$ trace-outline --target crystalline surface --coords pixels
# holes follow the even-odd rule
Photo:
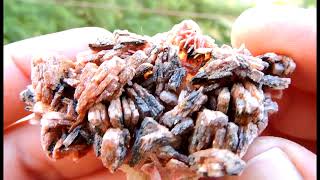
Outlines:
[[[241,160],[252,142],[267,127],[270,114],[278,112],[278,105],[267,91],[271,90],[280,92],[289,87],[291,81],[290,76],[296,68],[294,61],[289,57],[270,52],[259,56],[254,56],[243,46],[236,48],[226,45],[218,46],[211,37],[202,34],[199,26],[193,20],[184,20],[167,32],[157,34],[151,37],[140,35],[124,30],[116,30],[112,33],[107,33],[88,45],[90,50],[79,52],[74,62],[56,54],[48,54],[32,58],[31,83],[20,95],[20,99],[26,104],[26,110],[34,112],[34,119],[41,121],[41,146],[49,158],[58,159],[71,156],[75,160],[85,155],[92,147],[96,155],[111,172],[122,170],[137,175],[137,179],[141,178],[170,179],[196,179],[202,177],[220,177],[226,175],[239,175],[245,167],[245,162]]]

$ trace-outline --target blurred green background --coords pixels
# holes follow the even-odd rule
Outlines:
[[[93,26],[103,27],[111,31],[115,29],[125,29],[137,33],[151,35],[168,30],[175,24],[184,19],[193,19],[199,24],[204,33],[209,35],[216,39],[218,44],[226,43],[230,43],[230,30],[233,22],[240,13],[246,9],[262,3],[269,3],[302,7],[316,7],[316,0],[217,0],[164,0],[160,1],[154,0],[4,0],[4,44],[6,44],[27,38],[40,35],[78,27]]]

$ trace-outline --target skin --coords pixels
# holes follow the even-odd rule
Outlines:
[[[285,91],[283,99],[279,102],[280,112],[270,117],[270,124],[263,136],[256,138],[243,159],[247,162],[247,167],[239,177],[225,177],[225,179],[315,179],[316,175],[316,124],[316,77],[316,15],[315,10],[310,10],[291,8],[267,8],[261,9],[250,9],[241,14],[234,24],[231,36],[232,45],[237,48],[243,43],[255,56],[267,52],[275,52],[293,57],[297,65],[293,78],[291,87]],[[125,179],[125,175],[121,171],[111,175],[102,165],[101,161],[96,159],[93,152],[81,159],[77,163],[73,163],[71,159],[66,158],[58,161],[53,161],[47,158],[40,147],[40,127],[24,123],[9,127],[12,123],[29,114],[24,109],[24,104],[18,99],[18,95],[30,82],[30,62],[31,56],[39,52],[52,51],[62,54],[73,60],[77,52],[87,50],[87,43],[98,36],[109,32],[100,28],[79,28],[42,36],[21,41],[4,46],[4,164],[4,179],[78,179],[82,180],[89,179]]]

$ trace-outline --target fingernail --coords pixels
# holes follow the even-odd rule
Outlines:
[[[249,160],[246,167],[242,173],[239,177],[228,177],[228,179],[238,179],[255,180],[259,179],[260,180],[282,180],[287,179],[294,180],[303,179],[301,175],[298,171],[293,163],[289,159],[287,155],[279,148],[275,147],[268,150]]]

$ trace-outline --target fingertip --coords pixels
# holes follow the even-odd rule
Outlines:
[[[256,138],[249,148],[246,154],[243,158],[245,160],[249,163],[250,161],[260,157],[270,157],[262,161],[266,161],[272,164],[268,167],[266,165],[266,168],[274,169],[274,173],[276,171],[275,167],[278,165],[272,165],[274,160],[275,161],[280,164],[282,163],[281,157],[276,157],[278,156],[282,156],[287,158],[290,163],[294,165],[299,174],[306,179],[313,179],[316,174],[316,155],[311,152],[305,148],[291,141],[281,138],[269,136],[264,137],[260,137]],[[284,156],[280,153],[276,151],[276,155],[269,156],[275,152],[269,150],[276,150],[277,151],[282,150],[280,151],[286,155]],[[289,169],[290,164],[284,160],[283,161]],[[255,172],[253,166],[251,171],[251,172]],[[291,168],[293,175],[295,170]],[[260,161],[260,164],[264,164],[264,163]],[[268,156],[265,156],[266,152]],[[287,179],[292,179],[290,178],[284,178]],[[259,168],[257,171],[258,172]],[[282,171],[285,172],[287,171]],[[263,173],[265,172],[260,172]]]
[[[112,33],[106,29],[101,27],[78,27],[80,28],[75,28],[61,31],[30,38],[15,42],[14,42],[7,45],[5,46],[11,49],[13,49],[10,47],[20,47],[24,46],[27,47],[31,45],[39,45],[39,47],[42,47],[44,48],[52,46],[49,42],[53,41],[54,40],[60,40],[60,43],[63,45],[61,42],[66,42],[67,44],[67,40],[79,41],[86,40],[92,40],[92,39],[97,37],[107,35],[105,36],[112,35]],[[45,43],[43,42],[48,42],[47,44],[41,44],[42,46],[38,43]]]
[[[275,51],[282,51],[286,53],[295,53],[289,51],[303,44],[308,45],[310,44],[310,40],[314,39],[316,31],[316,18],[315,9],[307,9],[283,6],[268,6],[266,7],[256,7],[245,10],[235,21],[232,27],[231,34],[231,42],[234,47],[239,47],[243,42],[255,54],[263,52],[269,49],[275,49]]]
[[[297,67],[293,75],[293,85],[301,89],[311,92],[315,92],[316,82],[316,16],[315,9],[307,9],[290,7],[274,6],[268,7],[257,7],[248,9],[239,16],[234,23],[231,32],[231,42],[234,47],[238,47],[243,44],[255,55],[259,55],[268,52],[273,52],[291,57],[295,60]],[[310,80],[307,87],[305,83],[305,79]]]
[[[244,43],[246,32],[247,31],[245,27],[246,27],[251,24],[249,23],[251,22],[245,20],[254,12],[254,9],[252,8],[250,8],[242,12],[234,22],[232,26],[231,33],[231,45],[234,47],[240,47],[242,43]]]
[[[94,41],[97,37],[106,36],[112,36],[112,33],[106,29],[101,27],[83,27],[79,28],[75,28],[63,31],[50,34],[44,36],[48,36],[53,39],[60,40],[60,43],[64,40],[59,38],[67,38],[63,41],[66,42],[67,42],[68,39],[71,43],[72,41],[79,42],[86,47],[88,47],[88,43]]]
[[[100,34],[101,35],[105,35],[107,34],[112,35],[112,33],[106,29],[101,27],[78,27],[80,28],[75,28],[63,31],[61,31],[62,33],[65,32],[75,32],[90,33],[98,35]]]
[[[280,148],[274,147],[256,156],[248,161],[246,167],[240,176],[235,178],[227,178],[230,179],[240,179],[253,180],[257,179],[261,180],[276,179],[288,179],[293,180],[298,179],[302,179],[302,177],[298,170],[297,170],[295,166],[290,160],[286,154]]]
[[[93,41],[98,37],[105,36],[110,36],[113,34],[107,30],[103,28],[97,27],[84,27],[80,28],[76,28],[58,32],[44,35],[27,39],[9,44],[3,47],[6,53],[11,55],[13,61],[30,77],[31,60],[34,54],[38,54],[44,52],[51,52],[63,55],[70,59],[75,59],[77,53],[84,51],[89,49],[88,44]]]

